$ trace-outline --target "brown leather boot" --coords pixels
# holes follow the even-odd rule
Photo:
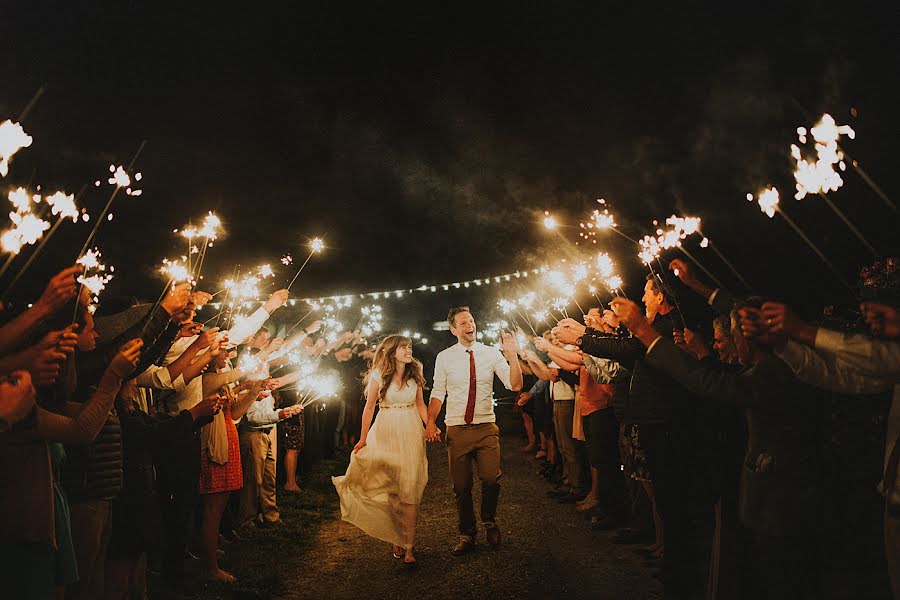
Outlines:
[[[460,556],[466,554],[470,552],[475,549],[475,544],[474,539],[468,536],[460,536],[458,543],[453,547],[452,554],[455,556]]]
[[[493,523],[485,523],[486,535],[487,540],[491,547],[496,548],[500,546],[501,540],[501,535],[499,527]]]

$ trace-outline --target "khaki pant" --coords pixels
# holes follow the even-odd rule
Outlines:
[[[582,472],[580,458],[574,443],[573,432],[574,400],[559,400],[553,402],[553,417],[557,444],[563,459],[564,483],[574,489],[581,488],[581,476]]]
[[[485,423],[475,425],[447,426],[446,439],[449,462],[449,470],[457,505],[460,534],[474,538],[477,532],[472,495],[473,477],[473,461],[482,485],[482,496],[480,510],[482,524],[495,522],[500,486],[499,482],[501,477],[500,458],[499,429],[495,423]]]
[[[274,522],[281,518],[276,502],[276,450],[269,432],[245,430],[239,433],[243,476],[243,486],[240,493],[239,523],[243,524],[256,519],[261,515],[263,521]]]

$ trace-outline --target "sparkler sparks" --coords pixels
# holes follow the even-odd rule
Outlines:
[[[194,281],[189,270],[182,261],[172,261],[166,258],[164,258],[162,262],[162,266],[160,270],[163,273],[175,284],[186,282],[193,285]]]
[[[324,248],[324,241],[319,238],[314,238],[310,243],[310,248],[312,253],[317,253],[321,252]]]
[[[780,199],[778,190],[775,188],[768,188],[759,194],[757,201],[761,211],[766,214],[769,218],[773,218],[778,208]],[[749,193],[747,195],[748,202],[754,200],[753,194]]]
[[[78,210],[74,202],[74,195],[67,195],[62,192],[58,192],[46,198],[47,203],[51,208],[52,215],[58,215],[62,218],[71,218],[73,222],[77,222],[79,215]]]
[[[288,266],[292,264],[293,260],[292,256],[288,254],[282,257],[281,262],[283,265]]]
[[[269,366],[268,362],[259,358],[258,356],[245,353],[238,359],[237,369],[242,372],[247,380],[254,381],[262,380],[268,378],[269,374]]]
[[[14,154],[20,149],[31,146],[33,138],[27,134],[19,123],[14,123],[10,120],[6,120],[0,126],[0,175],[5,177],[8,173],[9,166],[9,162]]]
[[[90,291],[96,303],[99,293],[105,289],[106,285],[113,277],[112,272],[115,269],[111,267],[107,271],[107,266],[101,262],[102,255],[98,248],[86,251],[84,255],[75,262],[84,267],[84,272],[77,278],[77,282]]]
[[[134,196],[138,196],[142,194],[142,190],[131,188],[132,178],[122,166],[110,165],[109,170],[112,175],[108,179],[108,183],[117,187],[118,188],[125,188],[126,195]],[[141,173],[135,173],[135,181],[140,181],[142,177]]]
[[[17,255],[23,246],[33,244],[42,237],[44,232],[50,228],[50,223],[34,215],[31,211],[31,203],[40,203],[41,195],[31,195],[25,189],[21,187],[9,192],[8,197],[16,211],[8,213],[14,227],[0,235],[0,243],[5,251],[9,252],[13,255]]]
[[[550,215],[549,211],[545,211],[545,215],[543,219],[543,226],[549,230],[553,230],[557,228],[558,224],[557,220],[551,215]]]
[[[264,279],[270,277],[274,277],[274,272],[272,268],[269,264],[264,264],[259,267],[259,276]]]
[[[838,139],[842,134],[851,139],[855,139],[855,131],[848,125],[838,126],[833,117],[825,113],[819,122],[809,130],[815,142],[814,147],[817,156],[815,162],[804,159],[800,147],[795,144],[791,144],[791,156],[796,162],[795,178],[797,192],[794,197],[799,201],[809,194],[822,194],[839,189],[843,184],[843,179],[835,168],[835,164],[843,172],[846,168],[843,153],[838,146]],[[801,127],[798,131],[798,138],[801,144],[806,144],[807,140],[806,130]]]

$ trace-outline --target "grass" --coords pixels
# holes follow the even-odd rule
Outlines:
[[[220,558],[220,566],[238,578],[237,584],[229,586],[211,583],[199,585],[200,573],[196,560],[188,568],[189,593],[185,595],[174,594],[160,588],[158,577],[152,577],[149,586],[149,598],[171,600],[187,597],[201,599],[267,599],[286,594],[292,577],[300,568],[306,554],[314,547],[318,532],[324,522],[334,520],[337,501],[330,479],[332,474],[345,468],[342,460],[323,460],[312,466],[299,495],[278,490],[278,503],[285,526],[262,529],[253,527],[243,527],[239,533],[243,539],[227,545],[225,558]]]

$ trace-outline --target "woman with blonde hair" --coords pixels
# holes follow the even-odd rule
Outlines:
[[[340,498],[342,519],[355,525],[371,536],[393,544],[393,557],[403,559],[404,565],[415,565],[413,547],[418,509],[427,480],[427,461],[425,451],[424,426],[427,416],[423,395],[425,382],[421,363],[413,358],[411,338],[391,334],[379,344],[366,380],[365,392],[366,402],[362,417],[360,440],[355,446],[345,475],[332,478]],[[376,405],[380,410],[373,423]]]

